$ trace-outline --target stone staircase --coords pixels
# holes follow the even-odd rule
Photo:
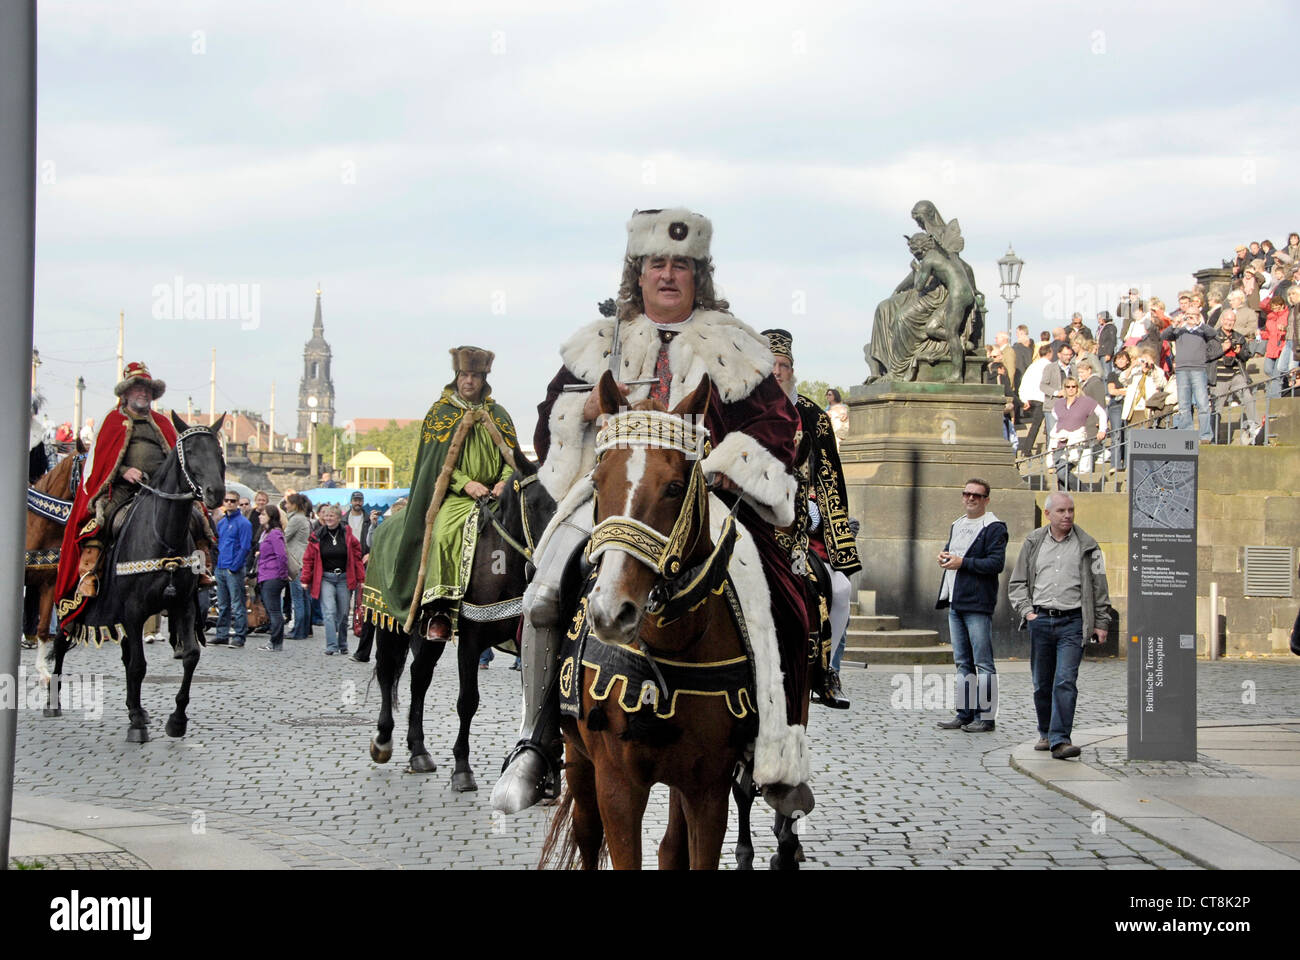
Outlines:
[[[844,660],[860,663],[877,664],[952,664],[952,654],[950,645],[940,643],[938,632],[930,629],[902,629],[898,617],[876,615],[876,591],[858,591],[858,600],[851,604],[851,614]]]

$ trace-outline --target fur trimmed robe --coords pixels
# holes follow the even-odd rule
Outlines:
[[[760,733],[756,749],[756,778],[761,782],[797,783],[808,778],[803,691],[811,650],[803,582],[791,570],[789,553],[777,544],[772,526],[787,526],[794,521],[797,482],[793,472],[800,426],[798,414],[772,376],[773,359],[767,338],[728,313],[700,310],[686,323],[674,327],[667,355],[672,375],[667,406],[673,408],[709,374],[713,389],[706,418],[713,450],[701,464],[706,473],[724,474],[738,486],[743,500],[738,516],[748,535],[742,554],[754,550],[764,576],[749,576],[739,585],[751,628],[768,635],[754,644],[771,652],[758,664],[760,692],[776,691],[765,717],[760,707]],[[613,319],[601,319],[582,328],[561,347],[563,366],[550,383],[546,400],[540,405],[534,444],[542,462],[538,477],[558,502],[595,467],[595,426],[581,419],[587,392],[563,393],[566,383],[595,383],[607,368],[613,332]],[[653,378],[662,341],[659,328],[644,315],[621,323],[622,381]],[[628,398],[631,404],[650,395],[650,385],[633,386]],[[787,717],[778,716],[782,679]],[[553,524],[567,516],[562,507]]]

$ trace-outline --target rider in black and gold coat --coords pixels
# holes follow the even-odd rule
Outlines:
[[[814,696],[820,695],[820,702],[830,707],[847,708],[837,671],[832,666],[831,653],[847,628],[850,590],[848,576],[862,569],[855,541],[856,524],[848,515],[847,493],[833,430],[828,414],[810,399],[797,393],[793,365],[792,338],[788,330],[766,329],[774,360],[773,374],[796,407],[802,426],[795,470],[800,482],[800,502],[808,507],[799,513],[787,538],[795,564],[807,568],[806,552],[810,548],[819,555],[829,569],[831,582],[829,642],[817,644],[813,652],[814,667],[820,665],[821,684],[814,683]],[[812,635],[819,637],[821,624],[813,613],[818,604],[809,604]]]

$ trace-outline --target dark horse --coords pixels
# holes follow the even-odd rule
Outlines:
[[[458,650],[459,694],[457,704],[459,732],[453,748],[455,764],[452,780],[453,789],[462,792],[478,789],[469,762],[469,727],[479,705],[478,662],[483,650],[516,640],[529,561],[536,540],[554,515],[556,503],[536,479],[537,466],[521,454],[515,454],[515,471],[498,502],[484,497],[479,506],[479,533],[458,621]],[[433,773],[437,767],[424,744],[423,715],[425,696],[446,643],[376,626],[376,674],[382,698],[376,736],[371,741],[370,754],[375,763],[388,763],[393,751],[393,691],[409,650],[411,654],[411,700],[408,719],[409,770],[421,773]]]
[[[50,630],[59,554],[66,524],[84,461],[85,447],[78,438],[74,453],[64,457],[57,465],[32,484],[28,494],[28,508],[26,520],[24,585],[29,601],[36,606],[36,631],[26,639],[40,642],[36,661],[44,679],[48,679],[47,653],[52,652],[48,645],[52,641]]]
[[[186,733],[190,683],[201,654],[197,630],[197,579],[203,567],[192,533],[193,504],[198,499],[214,510],[225,496],[224,463],[219,437],[224,415],[211,426],[190,428],[174,411],[171,416],[178,433],[177,443],[164,462],[134,498],[106,556],[100,589],[71,627],[86,641],[95,636],[120,640],[127,682],[128,742],[147,743],[149,718],[139,699],[146,666],[141,633],[147,618],[166,610],[173,647],[181,657],[184,673],[175,708],[164,726],[168,736],[179,737]],[[72,640],[62,633],[55,649],[55,675],[50,685],[50,710],[59,710],[58,682],[64,656]]]
[[[670,413],[684,419],[676,429],[659,402],[647,399],[615,417],[597,440],[596,513],[590,551],[598,566],[585,602],[593,636],[579,657],[566,651],[559,671],[561,697],[578,696],[585,723],[570,714],[563,717],[566,792],[551,827],[542,859],[569,866],[577,853],[584,869],[596,869],[604,846],[615,869],[639,869],[642,864],[642,820],[652,785],[662,782],[670,787],[668,826],[657,851],[660,869],[717,869],[727,823],[732,779],[755,729],[753,685],[745,639],[732,612],[733,595],[725,569],[736,534],[733,516],[725,521],[716,542],[710,532],[709,499],[699,461],[700,434],[689,424],[702,422],[711,396],[708,377]],[[601,412],[613,414],[625,403],[607,372],[598,386]]]

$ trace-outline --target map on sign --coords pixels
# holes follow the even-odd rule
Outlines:
[[[1195,463],[1187,460],[1155,460],[1135,458],[1133,465],[1132,488],[1132,522],[1135,527],[1150,529],[1194,529],[1196,525],[1195,500],[1196,496]]]

